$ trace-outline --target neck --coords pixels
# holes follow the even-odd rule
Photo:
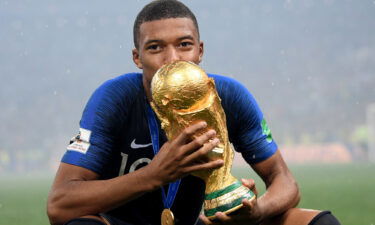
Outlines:
[[[143,85],[147,99],[150,103],[152,100],[151,90],[151,86],[150,82],[146,81],[146,80],[143,76]]]

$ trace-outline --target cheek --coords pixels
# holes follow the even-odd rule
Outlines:
[[[199,64],[200,60],[200,58],[199,54],[195,54],[191,56],[190,60],[187,61],[191,61],[195,63],[195,64]]]
[[[200,52],[198,47],[197,49],[194,49],[196,50],[192,53],[191,60],[192,61],[196,63],[197,63],[199,62],[201,57],[200,56]]]
[[[156,70],[155,71],[163,65],[161,60],[157,57],[146,57],[148,58],[144,58],[143,62],[142,62],[144,69],[151,71],[152,71]]]

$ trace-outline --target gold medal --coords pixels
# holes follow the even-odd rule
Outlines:
[[[174,225],[174,217],[173,212],[169,209],[164,209],[161,216],[161,224],[164,225]]]

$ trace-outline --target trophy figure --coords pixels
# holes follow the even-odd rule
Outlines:
[[[207,128],[202,133],[210,129],[214,129],[220,142],[208,155],[211,160],[223,159],[224,165],[220,168],[196,172],[192,174],[204,180],[206,185],[205,191],[204,210],[205,215],[210,219],[215,219],[215,212],[223,212],[228,214],[242,207],[242,198],[250,199],[255,198],[254,194],[230,173],[233,160],[234,153],[228,138],[228,132],[226,126],[226,117],[216,90],[214,80],[208,77],[206,73],[197,65],[191,62],[181,61],[176,61],[165,65],[157,71],[152,80],[151,84],[152,100],[151,105],[156,114],[161,122],[161,126],[164,130],[169,140],[173,139],[185,128],[193,123],[194,121],[203,120],[207,122]]]

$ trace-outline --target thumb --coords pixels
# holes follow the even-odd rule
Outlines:
[[[258,193],[255,185],[255,181],[252,179],[241,179],[242,184],[246,187],[249,188],[257,197]]]

